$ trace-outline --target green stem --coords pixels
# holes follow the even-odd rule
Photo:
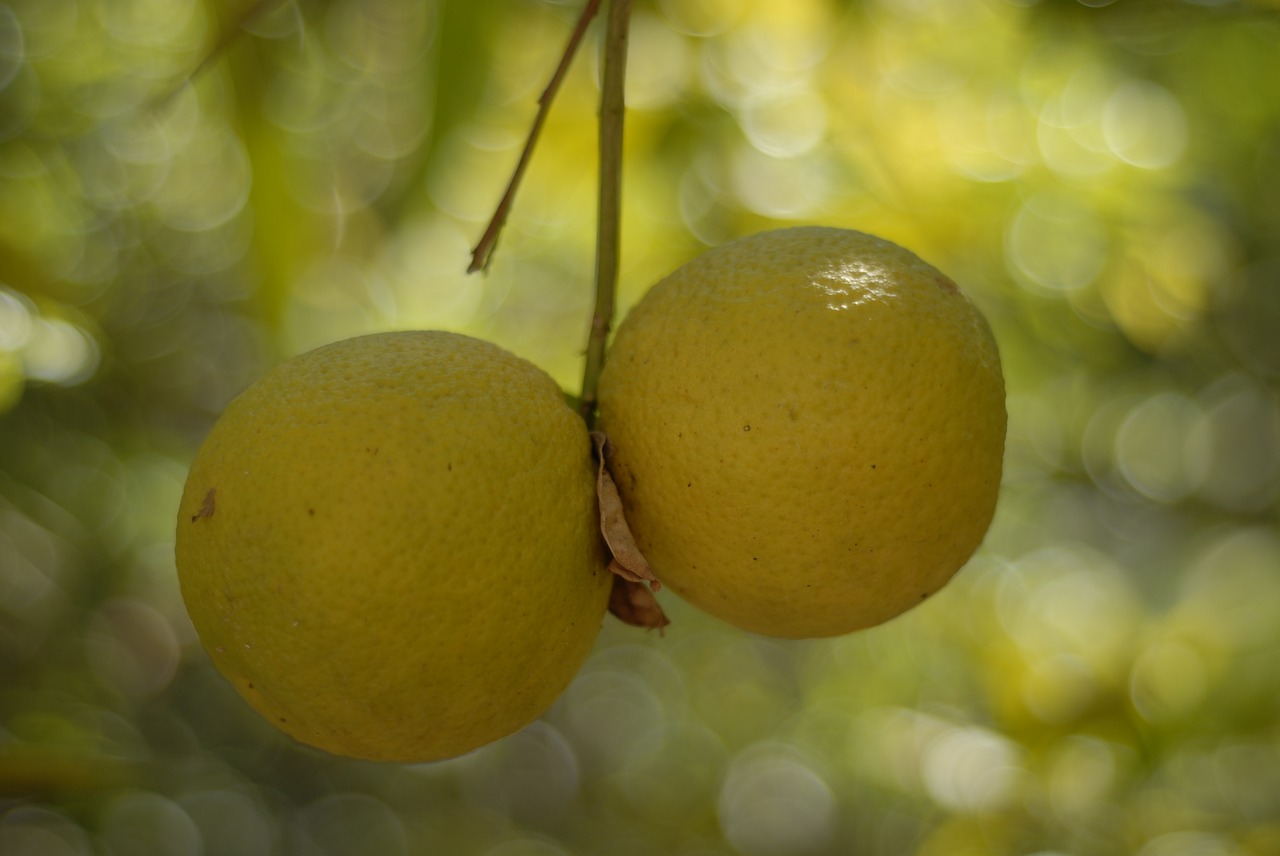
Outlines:
[[[590,326],[581,397],[581,413],[590,428],[594,428],[598,382],[605,358],[606,344],[613,320],[619,260],[623,150],[624,89],[632,0],[611,0],[604,46],[604,61],[599,119],[599,177],[595,282],[595,304]]]

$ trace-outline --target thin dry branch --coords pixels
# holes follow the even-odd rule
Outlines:
[[[602,0],[589,0],[570,37],[552,78],[538,99],[538,108],[520,157],[505,191],[487,227],[479,241],[473,249],[468,273],[486,269],[490,262],[501,230],[505,223],[514,200],[515,194],[526,170],[552,102],[564,79],[592,18],[596,15]]]
[[[242,36],[249,25],[283,3],[285,0],[256,0],[251,3],[237,16],[233,22],[219,33],[217,39],[193,69],[175,86],[153,102],[152,107],[154,111],[163,111],[172,103],[177,96],[210,68],[217,60],[221,58],[237,39]]]

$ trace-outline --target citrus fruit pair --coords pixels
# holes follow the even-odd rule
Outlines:
[[[546,373],[491,344],[446,332],[365,335],[321,348],[279,365],[228,406],[194,460],[178,513],[177,563],[187,610],[212,660],[250,705],[296,739],[332,752],[373,759],[424,761],[456,756],[517,730],[547,709],[582,664],[598,633],[612,585],[599,525],[587,428]],[[794,228],[755,236],[710,251],[657,284],[621,325],[600,382],[600,419],[614,449],[610,464],[637,542],[660,580],[695,605],[744,629],[777,636],[830,636],[885,621],[937,590],[969,558],[990,522],[999,483],[1005,419],[999,359],[987,324],[952,282],[902,248],[853,231]]]

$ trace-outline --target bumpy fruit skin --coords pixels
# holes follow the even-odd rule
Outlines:
[[[560,388],[543,371],[492,344],[445,332],[401,332],[358,337],[320,348],[280,364],[230,404],[205,441],[192,465],[178,515],[176,554],[182,592],[195,628],[214,663],[253,708],[295,739],[330,752],[374,760],[427,761],[460,755],[517,730],[541,714],[567,685],[593,646],[604,616],[611,583],[597,525],[591,450],[584,423],[565,405]]]
[[[904,612],[942,587],[979,546],[992,518],[1000,485],[1006,422],[1003,381],[997,348],[986,321],[952,281],[913,254],[887,241],[846,229],[804,227],[762,233],[726,244],[693,260],[654,286],[620,325],[600,382],[600,424],[615,448],[611,464],[637,542],[663,583],[699,608],[748,631],[780,637],[829,637],[877,624]]]

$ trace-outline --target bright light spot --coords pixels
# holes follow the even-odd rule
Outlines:
[[[1046,101],[1039,115],[1038,139],[1041,154],[1046,164],[1056,172],[1073,177],[1095,176],[1115,166],[1116,160],[1103,134],[1102,123],[1103,103],[1110,93],[1110,82],[1100,70],[1086,67],[1076,73],[1061,92]]]
[[[0,285],[0,351],[18,351],[27,345],[32,333],[32,316],[36,311],[35,307],[25,296],[12,291]]]
[[[810,284],[829,298],[828,308],[837,311],[846,310],[852,307],[884,300],[893,291],[891,279],[882,268],[859,262],[853,262],[843,265],[832,265],[812,275]]]
[[[980,813],[1004,808],[1014,800],[1024,772],[1020,764],[1021,751],[1014,743],[996,733],[976,727],[956,728],[930,744],[923,759],[923,777],[928,793],[941,805],[954,811]]]
[[[809,215],[826,201],[832,190],[830,172],[825,161],[812,157],[793,159],[782,159],[771,157],[752,147],[742,146],[735,152],[731,164],[734,193],[743,205],[755,213],[774,218],[800,218]]]
[[[1103,133],[1110,148],[1119,158],[1132,165],[1148,169],[1160,169],[1172,165],[1183,153],[1187,139],[1187,121],[1180,102],[1165,89],[1153,83],[1130,81],[1119,86],[1106,102],[1103,113]]]
[[[831,845],[837,829],[836,801],[829,786],[799,755],[781,746],[757,746],[739,756],[731,765],[720,794],[718,812],[721,826],[730,844],[745,856],[786,856],[823,850]]]
[[[822,141],[827,128],[827,108],[821,97],[810,88],[793,91],[764,92],[750,96],[743,101],[739,113],[739,121],[748,140],[763,153],[776,157],[786,158],[799,156],[808,153]]]
[[[1130,629],[1142,614],[1142,607],[1127,584],[1125,572],[1100,553],[1081,546],[1043,548],[1016,560],[1016,573],[1005,575],[997,594],[997,615],[1030,662],[1045,657],[1069,654],[1079,658],[1096,675],[1111,676],[1127,668],[1131,654]]]
[[[1008,267],[1023,283],[1052,291],[1068,291],[1083,288],[1095,280],[1105,264],[1108,250],[1108,237],[1105,227],[1094,212],[1077,200],[1061,194],[1041,193],[1028,200],[1011,219],[1005,235],[1005,251]]]
[[[1209,464],[1208,450],[1203,442],[1197,442],[1196,428],[1202,417],[1201,409],[1187,397],[1176,393],[1162,393],[1150,397],[1137,404],[1121,422],[1115,435],[1115,460],[1120,473],[1140,493],[1152,500],[1169,503],[1181,500],[1194,491],[1205,474]]]
[[[1076,135],[1061,126],[1058,122],[1055,104],[1050,104],[1042,115],[1038,133],[1038,140],[1041,154],[1046,164],[1056,172],[1074,177],[1084,177],[1097,175],[1114,166],[1115,162],[1108,154],[1091,147],[1081,145]]]
[[[72,386],[88,380],[98,368],[100,353],[96,341],[76,325],[56,319],[37,318],[32,320],[30,338],[22,352],[27,376],[33,379],[65,386]]]

